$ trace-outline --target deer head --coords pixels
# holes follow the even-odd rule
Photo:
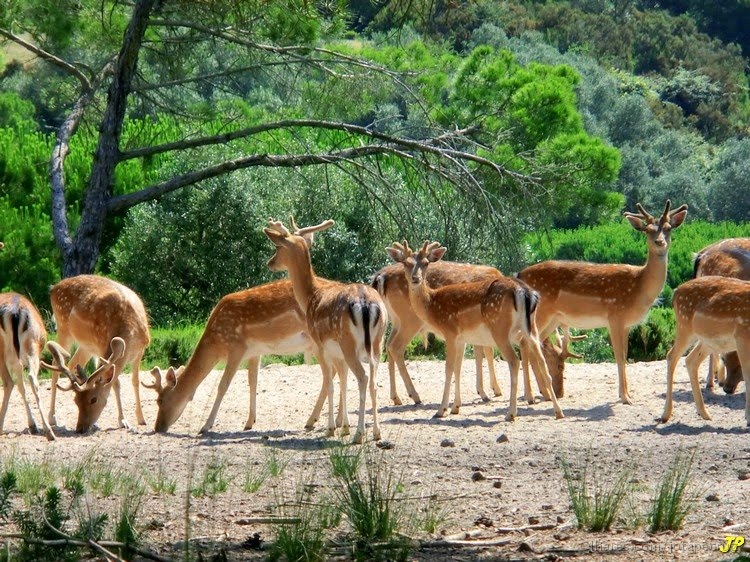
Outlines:
[[[269,218],[268,225],[263,231],[276,247],[276,252],[268,262],[268,267],[273,271],[281,271],[288,270],[296,261],[296,256],[303,255],[309,256],[309,250],[313,243],[315,232],[326,230],[335,224],[333,220],[329,219],[317,225],[303,228],[298,227],[293,218],[289,218],[293,231],[285,227],[282,222]]]
[[[163,377],[160,367],[155,367],[150,371],[154,379],[154,383],[150,384],[143,382],[140,383],[146,388],[154,389],[157,393],[157,403],[159,407],[155,424],[154,430],[159,433],[165,433],[171,426],[181,415],[188,402],[180,402],[174,407],[168,407],[171,397],[177,383],[177,378],[185,369],[185,365],[177,369],[170,366]]]
[[[76,365],[75,374],[66,366],[65,361],[70,356],[60,345],[53,341],[47,342],[47,347],[53,357],[53,364],[41,363],[44,368],[62,373],[70,379],[70,385],[64,386],[58,382],[57,387],[64,391],[74,391],[74,402],[78,409],[78,419],[76,425],[76,432],[85,433],[89,431],[99,417],[106,404],[115,374],[115,362],[125,354],[125,343],[122,338],[116,337],[110,341],[111,354],[108,359],[100,358],[101,364],[89,377],[81,365]]]
[[[639,212],[635,213],[625,212],[624,216],[630,223],[633,228],[646,234],[648,246],[650,251],[654,251],[658,256],[666,256],[668,252],[671,238],[671,230],[680,226],[686,217],[688,206],[684,204],[675,210],[670,212],[671,205],[671,201],[667,200],[664,212],[659,219],[645,211],[641,204],[637,202],[636,206]]]

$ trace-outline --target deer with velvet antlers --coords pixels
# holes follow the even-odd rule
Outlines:
[[[455,384],[455,397],[451,413],[458,413],[461,405],[460,392],[461,364],[466,343],[487,346],[497,346],[509,366],[511,377],[510,405],[506,420],[513,421],[517,414],[518,374],[520,362],[513,348],[516,343],[530,361],[552,403],[557,418],[565,417],[551,388],[552,382],[544,360],[536,328],[534,315],[539,295],[518,279],[500,276],[489,280],[449,285],[436,289],[431,288],[424,282],[429,265],[439,261],[447,250],[437,242],[426,243],[415,253],[404,240],[403,244],[395,243],[387,249],[389,256],[403,267],[403,273],[409,285],[409,295],[414,313],[424,322],[428,329],[443,338],[446,343],[445,381],[442,401],[435,417],[444,417],[448,412],[451,383]]]
[[[180,416],[200,384],[219,361],[225,360],[225,369],[218,386],[217,393],[211,412],[199,433],[206,433],[213,426],[222,400],[242,361],[248,360],[249,412],[243,429],[251,430],[256,420],[256,391],[261,355],[268,353],[284,355],[313,351],[313,341],[308,337],[305,317],[296,301],[290,280],[283,280],[258,286],[224,296],[212,311],[202,335],[190,359],[181,373],[170,367],[164,375],[159,368],[153,368],[154,384],[142,383],[144,387],[156,389],[158,409],[154,430],[165,433]],[[347,368],[343,362],[336,361],[335,366],[341,380],[341,399],[336,424],[344,435],[349,434],[349,423],[345,401]],[[311,429],[317,420],[327,393],[327,387],[323,385],[313,411],[305,427]]]
[[[16,293],[10,292],[0,294],[0,379],[3,384],[3,399],[0,408],[0,434],[2,432],[12,390],[16,386],[22,398],[26,410],[28,427],[31,433],[35,434],[39,433],[39,428],[32,412],[25,390],[25,378],[28,378],[37,408],[39,412],[43,430],[48,440],[55,440],[55,435],[45,416],[40,403],[38,377],[40,366],[40,356],[47,337],[47,333],[41,316],[35,306],[26,298]],[[23,373],[27,368],[27,376]]]
[[[131,428],[124,415],[121,401],[119,376],[125,365],[130,364],[132,369],[131,377],[134,390],[137,424],[145,425],[139,395],[139,366],[146,347],[150,343],[149,324],[145,308],[137,294],[127,287],[110,279],[95,275],[79,275],[61,281],[51,288],[50,297],[53,313],[57,327],[57,341],[64,350],[70,350],[75,341],[79,346],[68,363],[67,372],[74,372],[77,365],[84,366],[92,357],[113,356],[112,338],[121,338],[124,344],[123,353],[113,358],[114,368],[112,381],[105,384],[89,384],[98,389],[96,400],[84,401],[76,400],[79,410],[77,430],[83,432],[88,431],[98,419],[104,407],[110,389],[114,388],[120,427]],[[60,371],[52,371],[52,392],[49,419],[54,426],[57,422],[55,412],[57,381]]]
[[[629,329],[644,320],[650,308],[661,292],[666,280],[668,255],[672,231],[683,223],[687,214],[687,204],[670,212],[672,202],[668,201],[661,217],[654,217],[637,204],[638,213],[625,212],[624,216],[634,229],[645,234],[649,254],[644,266],[622,264],[601,264],[571,261],[548,261],[527,267],[519,273],[518,277],[540,293],[541,299],[537,313],[537,322],[541,338],[546,340],[560,325],[583,329],[607,327],[618,371],[620,401],[626,404],[633,403],[628,388],[626,370]]]
[[[358,426],[352,441],[359,444],[364,439],[366,394],[369,383],[373,420],[373,438],[378,441],[381,436],[377,414],[377,399],[375,381],[387,319],[386,307],[376,290],[369,286],[361,284],[345,284],[318,278],[315,274],[311,265],[310,250],[314,233],[331,227],[335,222],[328,220],[315,226],[300,228],[291,220],[292,232],[279,221],[269,220],[264,232],[277,249],[274,255],[267,264],[272,271],[288,271],[296,301],[306,318],[308,334],[313,342],[316,355],[320,363],[329,399],[328,435],[333,435],[335,431],[332,400],[333,394],[332,369],[334,361],[344,361],[357,378],[359,390]],[[362,363],[368,363],[369,373],[363,368]]]

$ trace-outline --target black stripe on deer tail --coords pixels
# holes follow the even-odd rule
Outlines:
[[[697,278],[700,265],[701,261],[704,257],[703,254],[697,254],[694,260],[693,267],[693,274],[692,278],[694,279]]]

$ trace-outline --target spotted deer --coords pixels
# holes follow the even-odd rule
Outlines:
[[[42,317],[35,306],[25,296],[12,292],[0,294],[0,379],[3,385],[3,399],[0,408],[0,434],[2,432],[12,390],[16,386],[26,409],[28,427],[31,433],[38,434],[39,428],[32,412],[26,393],[24,378],[28,378],[40,417],[42,428],[48,440],[55,440],[55,435],[42,410],[39,394],[38,374],[40,367],[40,357],[47,338],[47,334]],[[23,373],[26,368],[27,374]]]
[[[145,308],[137,294],[127,287],[107,278],[95,275],[81,275],[62,280],[51,288],[50,297],[53,313],[57,327],[57,341],[64,350],[70,350],[75,341],[79,346],[69,361],[68,369],[73,371],[76,365],[84,366],[92,357],[112,356],[111,341],[116,337],[122,338],[125,347],[123,354],[114,360],[114,379],[111,385],[98,385],[100,393],[96,401],[79,405],[79,420],[83,420],[85,426],[77,428],[84,432],[89,430],[99,418],[110,390],[114,388],[120,427],[131,428],[122,410],[119,377],[125,365],[130,364],[132,369],[131,377],[135,396],[136,420],[139,425],[145,425],[139,395],[139,368],[145,349],[150,342],[149,323]],[[52,391],[49,418],[53,425],[57,424],[55,408],[58,371],[52,371]],[[92,411],[82,413],[80,408]]]
[[[345,284],[318,278],[312,267],[309,250],[314,233],[331,227],[335,222],[328,220],[314,226],[300,228],[291,220],[292,232],[279,221],[269,220],[264,232],[277,249],[267,264],[272,271],[288,271],[296,302],[305,315],[309,336],[313,342],[316,355],[320,363],[329,399],[328,435],[334,435],[332,369],[335,361],[344,361],[357,378],[359,390],[358,424],[352,442],[361,444],[365,433],[365,413],[366,394],[369,383],[373,421],[373,438],[378,441],[381,437],[377,413],[377,399],[375,381],[387,319],[386,307],[376,290],[369,286],[361,284]],[[363,368],[362,363],[368,363],[369,373]]]
[[[512,422],[517,416],[518,373],[520,362],[512,346],[516,344],[529,359],[535,371],[540,374],[540,380],[551,399],[556,417],[562,419],[563,413],[551,388],[552,382],[545,363],[537,333],[534,314],[538,301],[538,294],[516,278],[501,276],[488,280],[448,285],[433,290],[425,281],[426,272],[431,264],[440,260],[447,250],[437,242],[425,243],[418,252],[413,252],[405,240],[402,244],[394,242],[387,250],[391,259],[402,265],[404,275],[409,287],[409,295],[413,311],[426,325],[428,329],[443,338],[446,343],[445,381],[442,401],[435,417],[444,417],[448,412],[451,383],[455,386],[453,406],[450,413],[458,413],[461,405],[460,390],[461,364],[466,343],[473,343],[483,346],[497,346],[509,367],[511,378],[510,405],[506,419]]]
[[[66,364],[66,360],[70,360],[70,354],[56,342],[50,341],[46,344],[53,357],[53,364],[42,363],[43,366],[54,374],[55,387],[63,391],[74,391],[74,402],[78,409],[78,417],[76,425],[76,433],[85,433],[95,424],[107,402],[115,376],[115,362],[125,354],[125,344],[123,338],[113,337],[109,347],[111,351],[109,359],[99,358],[99,366],[91,375],[87,375],[84,368],[81,364],[76,363],[72,372]],[[68,386],[64,386],[58,381],[59,374],[65,375],[70,381]]]
[[[628,387],[626,371],[629,329],[644,320],[650,308],[661,292],[666,280],[668,255],[672,231],[683,223],[687,214],[687,204],[670,212],[671,202],[667,201],[663,214],[657,218],[647,212],[637,203],[638,213],[625,212],[624,216],[634,229],[644,233],[648,248],[648,258],[643,266],[620,264],[600,264],[572,261],[547,261],[527,267],[517,276],[539,293],[541,298],[537,313],[537,322],[542,340],[546,339],[560,326],[588,329],[604,327],[608,328],[618,371],[619,397],[622,403],[631,405],[632,401]]]
[[[696,256],[694,263],[694,278],[710,275],[730,277],[750,281],[750,238],[732,238],[720,241],[701,250]],[[713,389],[714,379],[718,378],[720,383],[727,394],[733,394],[743,377],[737,352],[731,352],[723,356],[724,367],[721,366],[721,362],[716,354],[710,354],[709,371],[706,385],[707,389]]]
[[[270,353],[282,355],[312,352],[313,344],[307,333],[305,318],[296,300],[289,279],[258,286],[224,296],[211,312],[202,335],[182,374],[170,368],[164,373],[158,368],[153,369],[154,384],[142,383],[144,387],[156,389],[158,409],[154,430],[165,433],[180,416],[200,384],[219,361],[225,361],[224,372],[220,380],[212,410],[199,433],[206,433],[213,426],[221,403],[229,385],[243,361],[248,360],[249,408],[244,430],[251,430],[256,420],[256,400],[257,380],[261,356]],[[336,370],[341,376],[341,400],[337,422],[343,435],[349,434],[349,423],[345,401],[347,368],[342,362],[336,362]],[[306,424],[306,428],[312,428],[319,415],[328,389],[323,385],[312,413]]]
[[[705,406],[698,379],[698,367],[710,353],[737,352],[746,387],[750,390],[750,281],[718,276],[706,276],[693,279],[679,286],[674,292],[672,303],[675,314],[675,341],[667,356],[667,389],[665,406],[661,421],[665,423],[670,419],[673,408],[673,384],[676,367],[681,357],[692,345],[696,344],[687,356],[685,362],[690,379],[692,392],[697,411],[703,419],[711,420]],[[750,392],[746,392],[745,420],[750,427]]]

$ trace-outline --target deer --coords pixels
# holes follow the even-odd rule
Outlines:
[[[694,278],[710,275],[716,275],[735,278],[750,281],[750,238],[732,238],[720,241],[704,248],[697,253],[694,262]],[[737,352],[730,352],[723,357],[724,367],[721,366],[718,356],[714,354],[710,355],[709,370],[706,386],[707,390],[712,390],[714,385],[714,378],[718,378],[726,394],[733,394],[743,377]]]
[[[539,293],[541,298],[536,317],[540,335],[543,341],[561,325],[584,329],[605,327],[609,330],[610,340],[617,365],[619,398],[623,404],[632,404],[626,373],[629,328],[645,320],[650,308],[661,292],[666,280],[668,256],[672,230],[684,223],[688,208],[685,204],[672,211],[669,199],[661,216],[657,218],[645,211],[639,202],[636,206],[639,213],[625,212],[624,216],[635,230],[645,233],[649,256],[643,266],[623,264],[601,264],[572,261],[546,261],[528,267],[519,272],[518,277]]]
[[[710,353],[722,354],[736,350],[746,387],[750,390],[750,282],[722,276],[706,276],[689,280],[678,287],[673,294],[672,306],[675,312],[675,342],[667,354],[667,387],[665,407],[660,422],[665,423],[670,419],[673,408],[673,384],[676,367],[684,352],[696,344],[687,356],[685,362],[689,375],[693,397],[699,415],[706,420],[712,419],[705,406],[698,379],[698,367]],[[745,420],[750,427],[750,392],[746,392]]]
[[[53,376],[55,387],[63,391],[74,391],[74,402],[78,409],[78,417],[76,425],[76,432],[80,434],[86,433],[93,427],[106,405],[115,377],[117,360],[124,356],[126,347],[123,338],[113,337],[109,344],[110,354],[108,359],[98,358],[100,364],[91,375],[87,375],[84,368],[81,364],[75,363],[74,372],[66,365],[66,361],[70,359],[70,354],[59,344],[54,341],[47,342],[47,348],[53,356],[53,364],[42,362],[42,366],[58,376]],[[67,387],[59,383],[59,374],[65,375],[70,381]]]
[[[41,421],[43,432],[49,441],[55,440],[55,434],[43,412],[40,402],[38,376],[40,369],[40,357],[47,338],[47,332],[42,318],[37,308],[26,297],[14,292],[0,293],[0,379],[3,385],[3,399],[0,408],[0,435],[2,432],[11,394],[14,386],[17,386],[26,410],[28,427],[31,434],[39,434],[40,430],[35,419],[26,394],[25,378],[28,378]]]
[[[97,385],[100,393],[95,402],[85,403],[79,401],[79,421],[85,425],[77,427],[83,432],[89,431],[98,420],[110,390],[114,388],[120,427],[130,429],[131,425],[125,418],[121,402],[119,377],[125,365],[131,364],[135,400],[136,418],[138,425],[145,425],[140,399],[139,386],[139,368],[145,349],[150,342],[149,321],[144,305],[136,293],[120,283],[98,275],[80,275],[62,280],[51,288],[50,297],[53,314],[57,327],[57,341],[62,348],[69,351],[75,341],[79,346],[68,362],[68,371],[74,370],[75,365],[84,366],[92,357],[111,356],[113,352],[111,345],[113,338],[118,337],[124,341],[123,354],[114,359],[114,376],[112,385]],[[49,415],[50,423],[57,425],[55,410],[57,382],[60,372],[53,369],[51,402]]]
[[[222,360],[226,362],[211,412],[198,433],[204,434],[213,427],[220,405],[232,379],[243,361],[248,360],[249,408],[244,430],[252,429],[256,421],[256,389],[261,356],[270,352],[283,355],[312,352],[313,344],[307,333],[305,318],[296,301],[290,280],[280,280],[223,296],[211,313],[196,348],[181,373],[171,367],[164,373],[156,366],[151,372],[154,378],[154,384],[141,383],[144,387],[156,390],[158,409],[154,430],[158,433],[166,432],[179,418],[198,387],[217,363]],[[341,428],[342,435],[349,435],[349,423],[345,402],[347,367],[337,360],[334,367],[341,379],[341,401],[336,425]],[[311,430],[317,420],[328,390],[323,385],[313,412],[304,427]]]
[[[320,364],[329,399],[328,436],[334,436],[332,367],[335,361],[344,361],[357,378],[359,393],[358,424],[351,442],[361,444],[365,434],[365,409],[367,388],[369,383],[373,421],[372,433],[374,441],[380,440],[381,436],[377,412],[377,398],[375,382],[387,320],[387,310],[377,291],[368,285],[360,284],[346,284],[319,278],[313,270],[310,254],[311,238],[315,233],[333,227],[334,221],[329,219],[317,225],[301,228],[291,219],[292,232],[281,221],[269,220],[264,232],[277,249],[267,264],[272,271],[287,271],[297,303],[305,315],[309,337],[313,340],[315,353]],[[368,363],[369,373],[365,371],[362,363]]]
[[[391,331],[386,344],[389,374],[390,398],[395,405],[403,405],[396,388],[395,371],[396,366],[410,398],[417,404],[421,404],[421,399],[411,380],[404,358],[406,347],[417,334],[424,332],[424,322],[414,314],[410,303],[408,287],[400,264],[391,264],[384,267],[373,276],[371,286],[376,288],[385,302],[391,324]],[[428,271],[426,281],[431,287],[436,288],[455,283],[476,281],[494,278],[503,275],[494,267],[443,261],[435,263]],[[502,391],[498,383],[494,368],[494,352],[492,348],[483,348],[478,345],[475,349],[476,373],[476,391],[484,402],[491,400],[484,390],[482,371],[482,360],[487,357],[490,383],[495,396],[502,396]]]
[[[460,390],[461,364],[466,343],[484,346],[497,346],[509,367],[511,376],[510,407],[505,420],[514,421],[517,415],[518,373],[520,362],[512,346],[517,343],[529,359],[535,371],[540,374],[539,380],[552,401],[555,415],[558,419],[564,416],[552,389],[552,382],[544,360],[534,318],[539,295],[517,278],[500,276],[488,280],[448,285],[433,290],[424,280],[430,265],[440,260],[447,250],[438,242],[425,242],[419,252],[414,252],[405,240],[402,244],[395,242],[386,250],[393,261],[402,265],[403,273],[408,284],[410,301],[414,312],[427,326],[430,331],[440,335],[446,342],[445,380],[442,401],[434,417],[441,418],[447,415],[452,381],[455,387],[452,414],[458,414],[461,405]]]

